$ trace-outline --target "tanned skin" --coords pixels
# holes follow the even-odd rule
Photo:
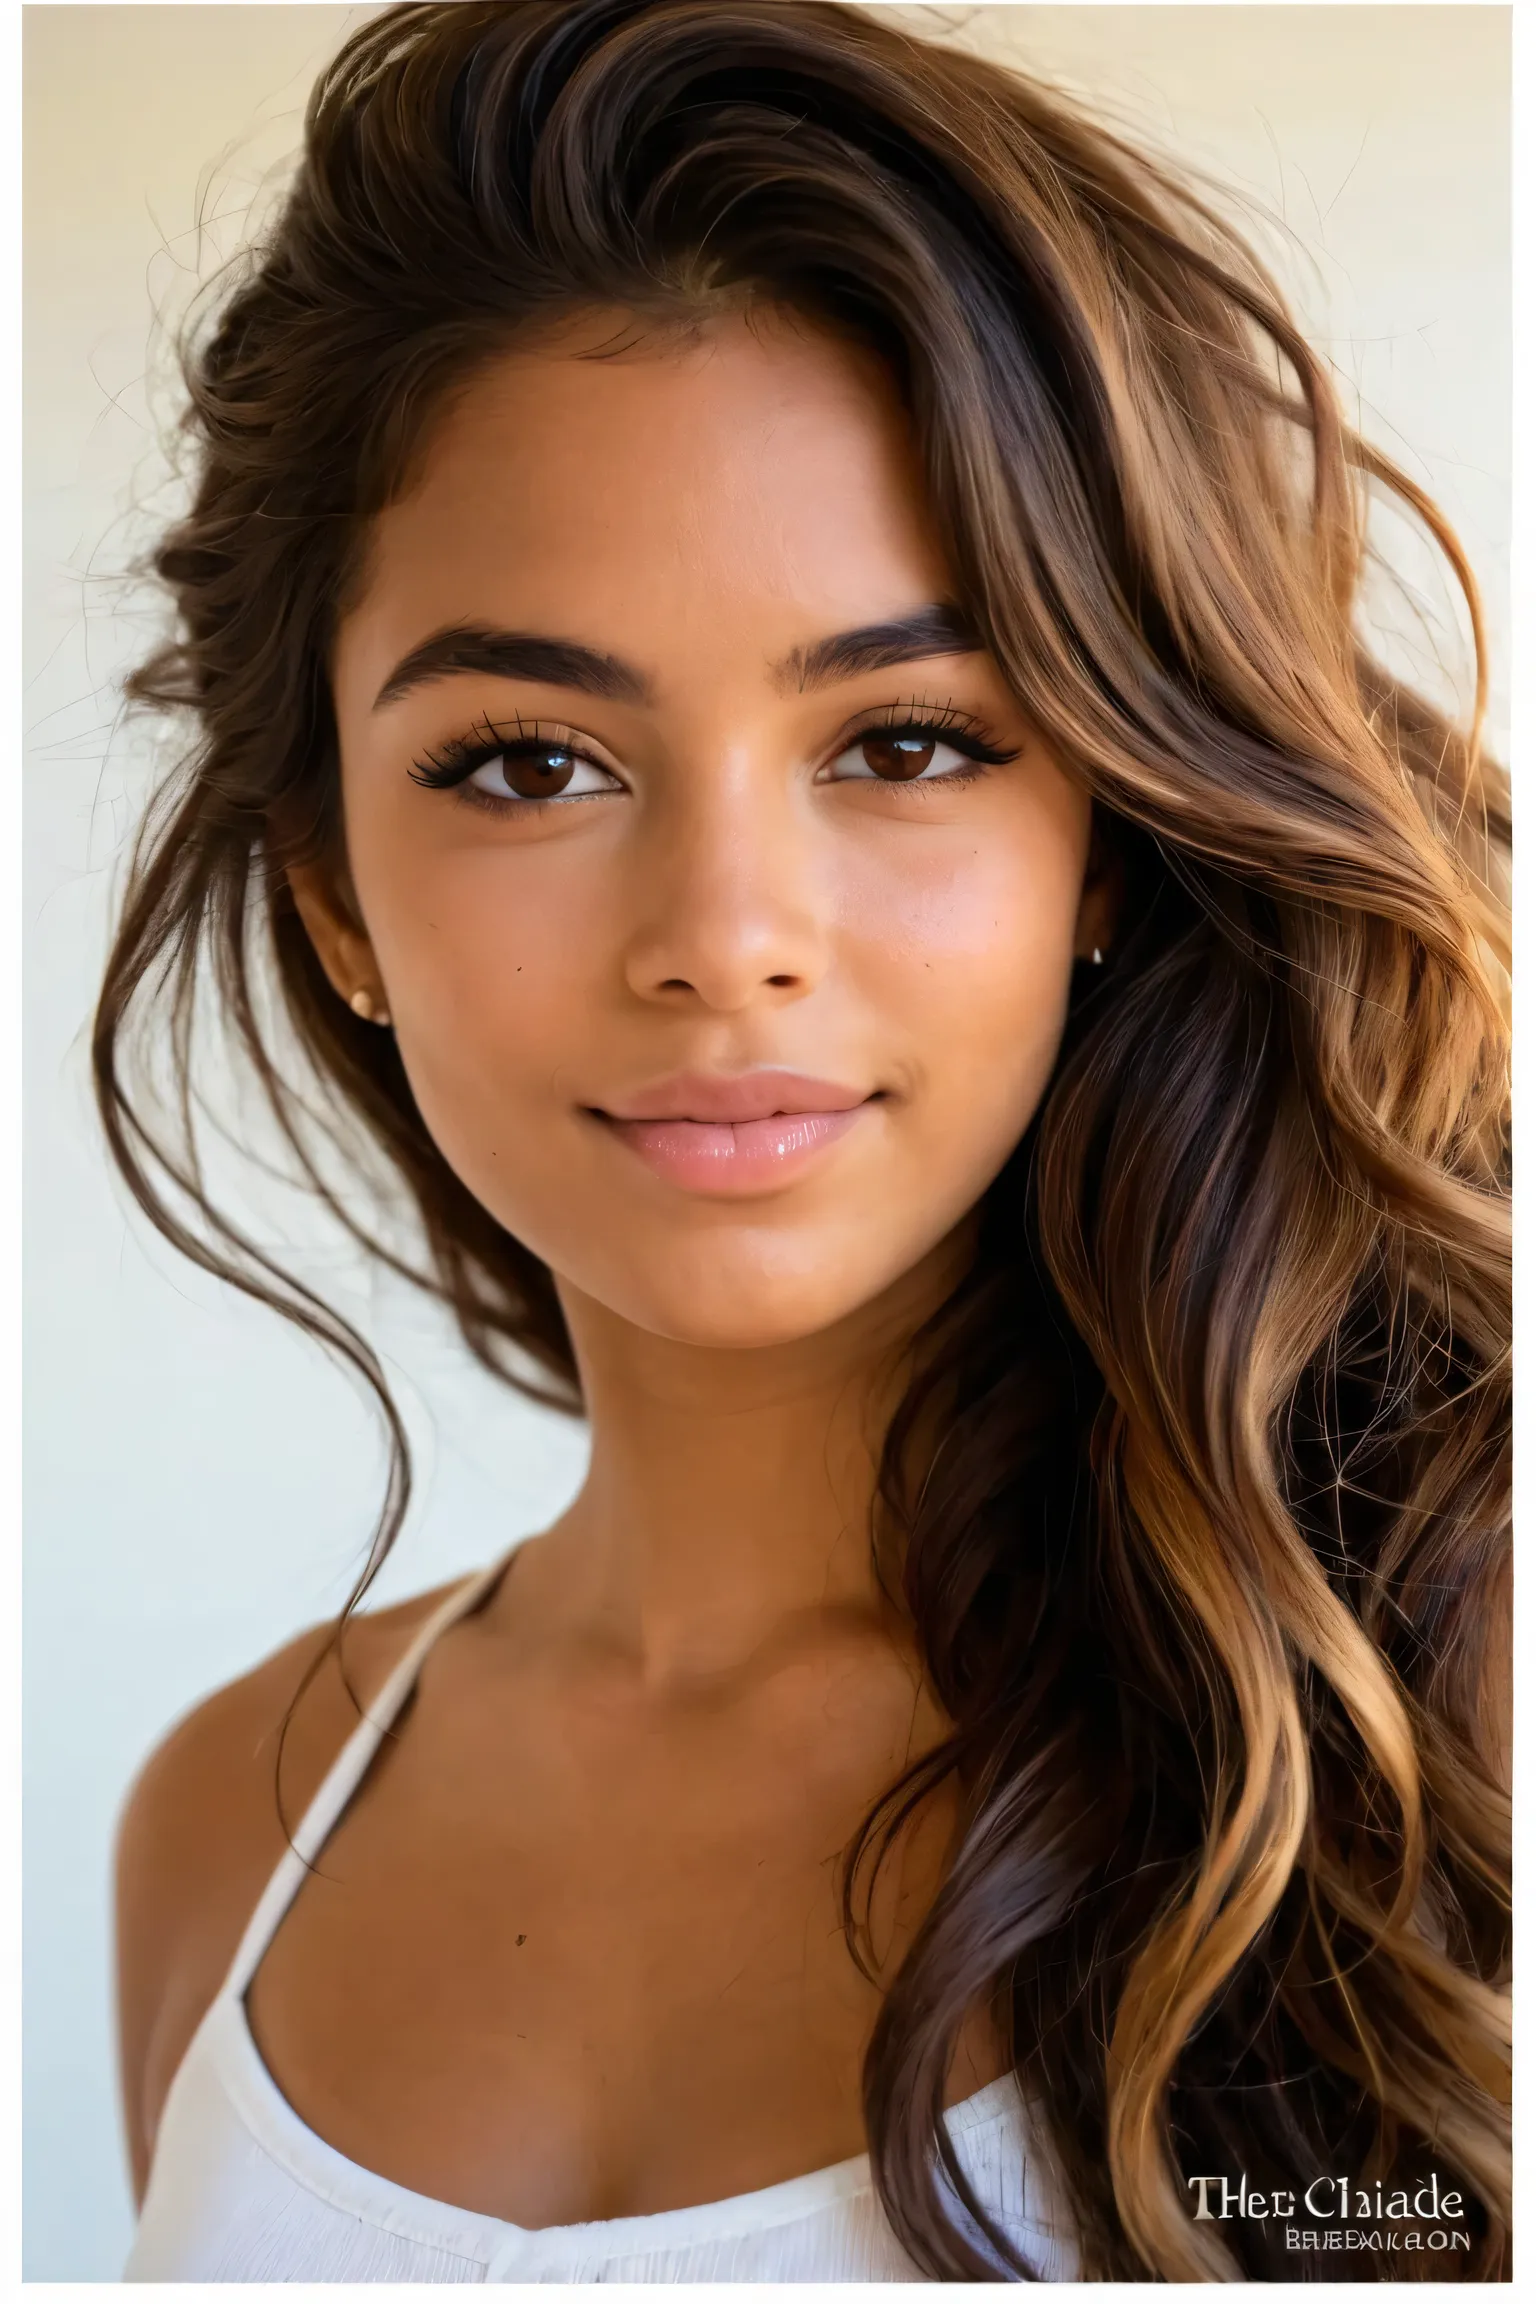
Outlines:
[[[340,998],[364,991],[388,1015],[426,1124],[469,1189],[556,1274],[593,1424],[592,1473],[569,1513],[523,1547],[487,1604],[433,1648],[416,1694],[277,1933],[247,1999],[256,2045],[296,2113],[340,2153],[412,2190],[530,2227],[659,2211],[747,2192],[861,2153],[860,2068],[881,1992],[857,1974],[837,1919],[837,1857],[870,1802],[946,1729],[910,1638],[875,1586],[867,1539],[880,1432],[904,1381],[904,1346],[964,1268],[973,1209],[1035,1110],[1059,1044],[1073,959],[1111,941],[1115,889],[1095,860],[1088,797],[1045,752],[988,654],[955,636],[896,666],[815,657],[828,638],[915,618],[955,597],[893,393],[866,356],[780,316],[726,319],[682,342],[625,332],[625,315],[598,314],[466,382],[403,498],[381,518],[331,665],[341,751],[346,860],[294,878],[303,918]],[[122,2075],[136,2186],[142,2190],[168,2086],[284,1844],[274,1799],[275,1731],[322,1627],[202,1705],[150,1760],[123,1819],[118,1870]],[[731,1077],[769,1065],[854,1087],[857,1123],[776,1189],[722,1200],[658,1175],[602,1117],[634,1090],[681,1073]],[[448,626],[560,637],[627,669],[601,696],[569,680],[462,664],[401,685],[399,667]],[[570,796],[527,800],[494,764],[467,789],[430,789],[411,773],[483,723],[581,752]],[[935,1798],[883,1874],[872,1936],[887,1979],[931,1903],[949,1860],[954,1804]],[[298,1706],[281,1775],[293,1821],[356,1722],[333,1661]],[[939,742],[921,777],[892,781],[862,729],[942,715],[1009,757],[981,767]],[[437,1595],[361,1618],[346,1648],[354,1684],[375,1691]],[[1005,2070],[1008,2050],[978,2008],[948,2078],[953,2103]]]

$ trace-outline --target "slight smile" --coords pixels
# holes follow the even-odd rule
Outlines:
[[[827,1147],[847,1133],[881,1095],[785,1071],[765,1069],[738,1075],[678,1075],[588,1112],[659,1175],[689,1191],[721,1198],[770,1192],[799,1177]]]

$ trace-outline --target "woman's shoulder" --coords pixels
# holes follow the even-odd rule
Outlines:
[[[298,1821],[357,1722],[358,1706],[376,1693],[449,1586],[352,1619],[341,1657],[330,1646],[334,1624],[315,1625],[191,1708],[152,1751],[136,1777],[122,1812],[116,1842],[115,1899],[119,2044],[125,2112],[137,2188],[141,2190],[160,2109],[187,2045],[224,1979],[250,1916]]]
[[[422,1624],[452,1588],[444,1586],[351,1619],[340,1654],[333,1645],[334,1621],[311,1626],[243,1674],[204,1697],[179,1719],[144,1761],[127,1798],[118,1834],[118,1872],[140,1855],[152,1856],[155,1875],[204,1869],[213,1855],[249,1846],[251,1854],[277,1862],[287,1845],[286,1830],[296,1823],[359,1717],[358,1705],[375,1694]],[[281,1785],[277,1773],[279,1736],[282,1740]]]

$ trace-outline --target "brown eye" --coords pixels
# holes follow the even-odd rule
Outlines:
[[[976,749],[967,750],[943,737],[938,730],[920,726],[873,727],[858,738],[821,773],[827,782],[874,781],[896,784],[923,781],[930,784],[949,779],[960,781],[975,773]]]
[[[510,752],[503,755],[499,765],[507,788],[520,797],[530,799],[554,797],[564,791],[571,781],[577,762],[574,754],[555,747],[527,753]]]
[[[860,751],[865,764],[874,775],[887,781],[909,781],[920,775],[931,765],[938,746],[936,738],[925,735],[902,736],[882,733],[868,736],[862,740]]]
[[[482,793],[493,799],[530,801],[581,797],[620,788],[615,777],[574,751],[555,744],[509,748],[482,762],[468,781]]]

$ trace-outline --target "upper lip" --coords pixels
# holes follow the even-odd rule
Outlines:
[[[688,1120],[719,1123],[741,1123],[806,1112],[833,1112],[853,1109],[867,1100],[867,1091],[781,1069],[764,1068],[734,1075],[699,1073],[677,1074],[595,1108],[614,1120]]]

